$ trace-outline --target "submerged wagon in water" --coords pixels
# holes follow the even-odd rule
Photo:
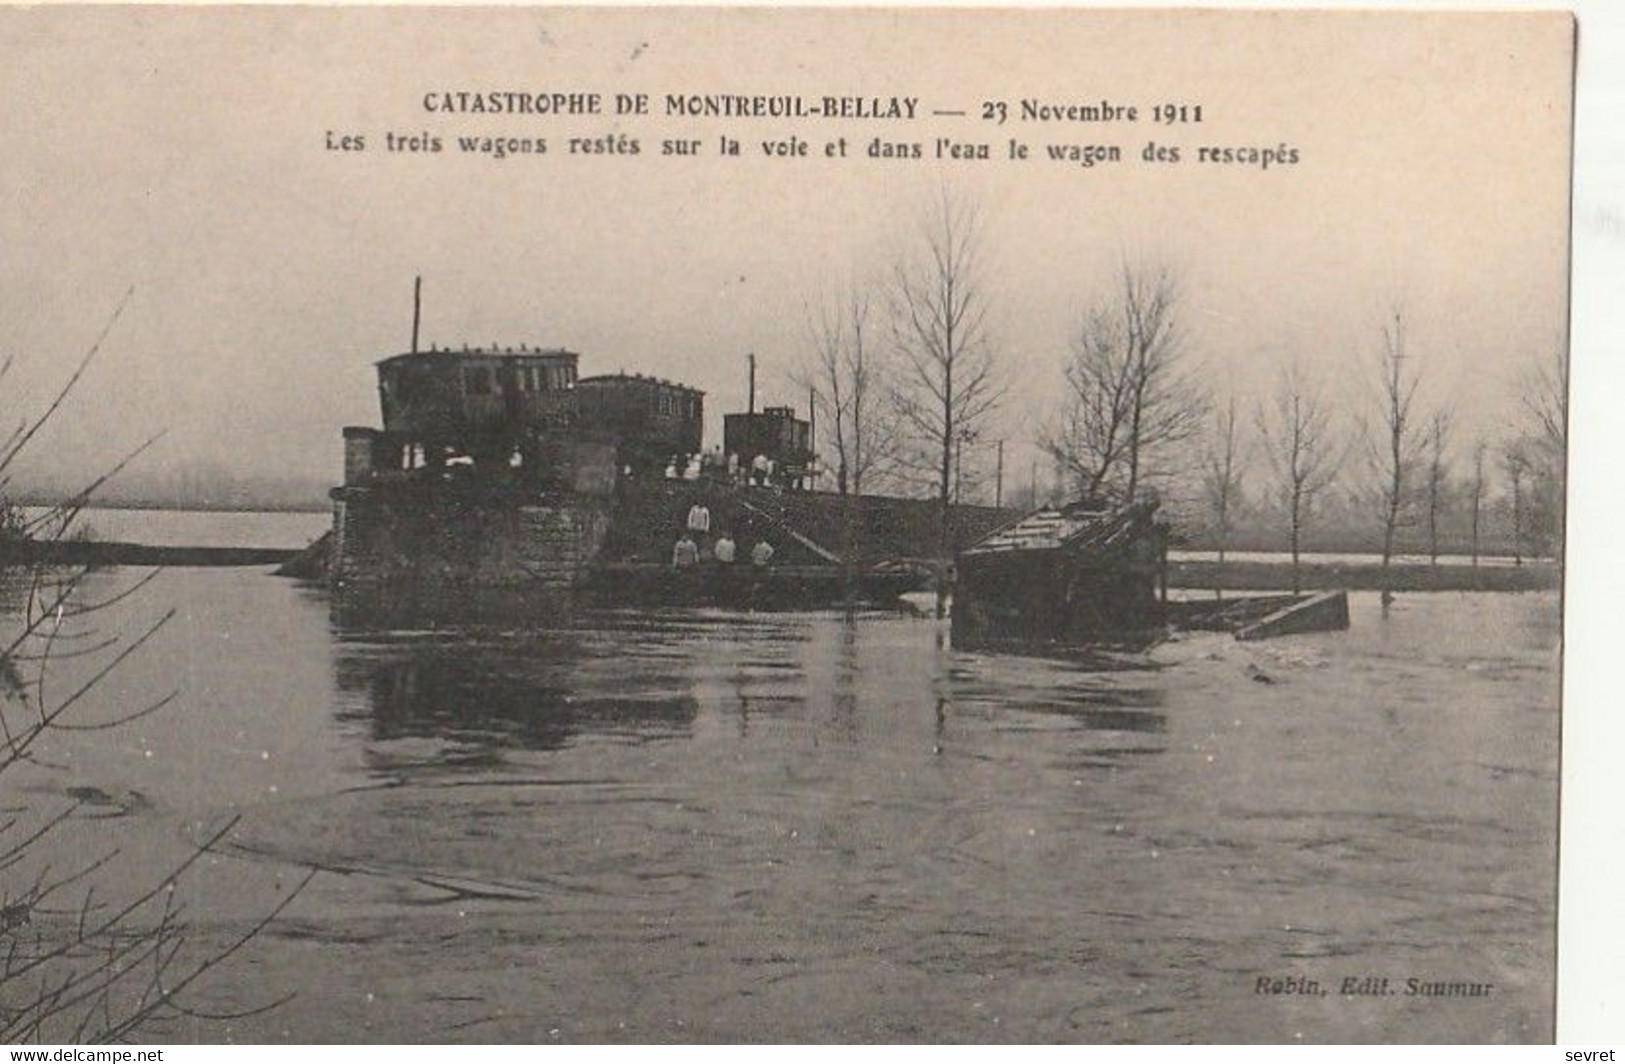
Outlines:
[[[1168,602],[1169,525],[1156,519],[1157,501],[1147,500],[1119,509],[1089,501],[1038,511],[986,537],[958,555],[952,626],[954,644],[962,649],[1039,650],[1114,644],[1149,644],[1172,628],[1231,632],[1242,641],[1349,628],[1348,592],[1341,590]]]
[[[1169,527],[1156,519],[1157,501],[1149,500],[1118,508],[1090,501],[1037,511],[981,540],[958,556],[952,622],[954,645],[969,649],[1096,643],[1140,639],[1163,628]]]

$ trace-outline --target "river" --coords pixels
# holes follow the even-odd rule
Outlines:
[[[172,570],[97,617],[101,629],[133,632],[173,607],[175,618],[80,709],[89,721],[175,690],[170,706],[125,728],[53,736],[18,790],[44,809],[74,793],[107,798],[73,825],[70,859],[118,846],[117,885],[150,882],[230,816],[241,817],[222,850],[181,883],[199,941],[230,942],[312,867],[321,870],[283,915],[194,994],[204,1012],[290,1001],[249,1019],[174,1021],[155,1038],[295,1041],[901,1040],[1006,1041],[1541,1041],[1551,1039],[1558,747],[1555,594],[1403,594],[1385,617],[1373,595],[1353,595],[1351,631],[1243,645],[1214,634],[1178,638],[1145,653],[1066,662],[954,652],[939,621],[878,614],[607,613],[525,626],[381,626],[336,619],[324,592],[252,570]],[[1481,998],[1407,996],[1406,980],[1492,984]],[[85,593],[105,599],[131,586],[135,572],[95,573]],[[1392,995],[1343,995],[1344,980],[1389,977]],[[1260,980],[1312,980],[1327,993],[1260,993]],[[67,688],[91,665],[72,658],[51,679]]]

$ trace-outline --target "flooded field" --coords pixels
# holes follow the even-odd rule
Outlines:
[[[201,939],[229,942],[311,868],[322,869],[285,914],[209,981],[195,1002],[210,1012],[292,997],[283,1007],[239,1021],[190,1021],[154,1033],[162,1038],[317,1041],[856,1040],[1550,1040],[1557,776],[1557,596],[1548,594],[1404,595],[1384,618],[1373,595],[1354,596],[1352,631],[1244,645],[1214,634],[1178,639],[1146,653],[1070,662],[956,654],[939,622],[886,615],[603,614],[548,626],[381,627],[335,621],[323,593],[251,571],[174,570],[111,610],[105,623],[130,628],[175,606],[178,615],[84,710],[89,719],[173,688],[178,701],[128,728],[57,736],[18,790],[40,806],[88,792],[107,798],[73,823],[74,849],[121,848],[115,890],[159,875],[215,826],[241,815],[227,847],[182,885]],[[1407,995],[1409,980],[1489,984],[1480,997]],[[1392,994],[1343,994],[1345,980],[1387,979]],[[129,586],[136,573],[96,575],[98,596]],[[1326,993],[1269,993],[1313,983]]]

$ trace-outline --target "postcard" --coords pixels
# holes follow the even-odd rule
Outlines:
[[[206,8],[0,8],[4,443],[0,450],[0,1036],[11,1042],[1540,1042],[1554,1039],[1574,21],[1569,14],[1048,9]]]

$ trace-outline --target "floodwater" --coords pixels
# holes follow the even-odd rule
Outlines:
[[[1249,644],[1198,634],[1147,651],[1072,662],[955,653],[938,621],[877,614],[610,613],[538,625],[371,627],[337,621],[323,592],[251,570],[173,570],[97,617],[101,628],[130,632],[173,607],[177,616],[81,708],[93,720],[175,689],[175,703],[122,729],[56,735],[16,791],[37,807],[97,795],[60,841],[63,861],[119,847],[111,893],[150,882],[231,816],[241,817],[221,850],[181,882],[198,942],[225,944],[271,908],[309,868],[321,870],[282,916],[192,993],[195,1008],[213,1014],[293,998],[246,1020],[179,1020],[151,1033],[157,1039],[417,1042],[595,1040],[1541,1041],[1551,1039],[1558,736],[1555,594],[1404,594],[1384,618],[1373,596],[1354,595],[1352,631]],[[1407,996],[1406,980],[1491,984],[1481,997]],[[96,574],[87,592],[103,598],[131,585],[135,572]],[[1261,994],[1260,981],[1311,980],[1327,993]],[[1388,977],[1391,995],[1343,995],[1344,981]],[[89,663],[71,658],[51,680],[67,689]]]

